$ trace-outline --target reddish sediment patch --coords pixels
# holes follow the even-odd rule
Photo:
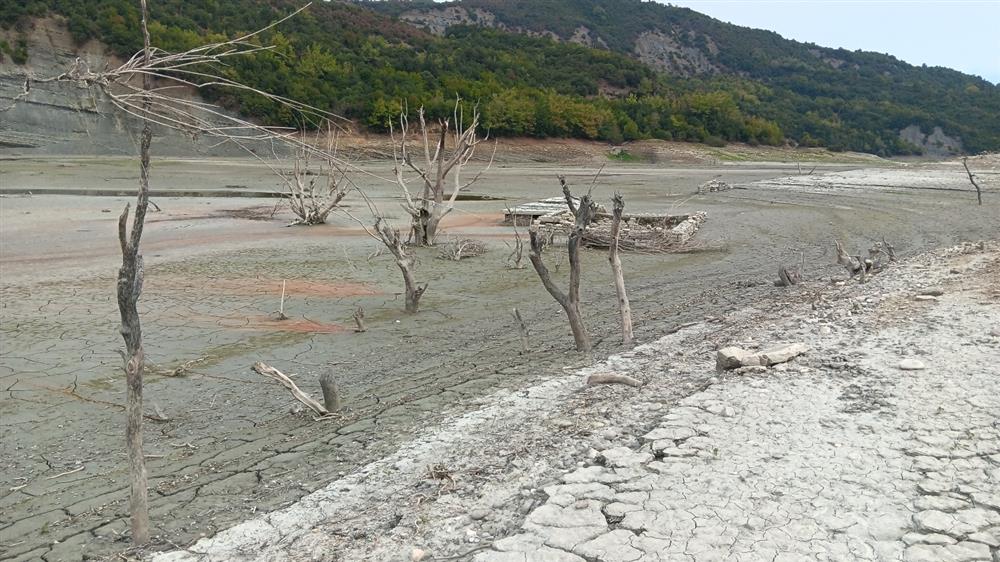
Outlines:
[[[148,279],[147,286],[149,290],[162,291],[178,291],[217,295],[262,296],[280,298],[282,290],[282,279],[207,279],[155,276]],[[362,283],[346,282],[332,283],[328,282],[299,280],[285,280],[285,298],[296,296],[301,297],[336,298],[378,295],[380,292]]]

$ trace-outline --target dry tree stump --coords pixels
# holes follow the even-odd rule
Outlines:
[[[341,407],[341,396],[332,370],[328,370],[320,376],[319,380],[324,399],[324,406],[328,412],[332,412],[339,411]]]
[[[354,331],[357,333],[363,333],[367,331],[367,329],[364,321],[365,313],[363,307],[359,306],[353,314],[353,318],[356,324]]]

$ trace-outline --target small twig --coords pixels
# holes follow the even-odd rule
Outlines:
[[[58,478],[85,470],[86,466],[82,465],[75,469],[57,474],[52,476],[47,477],[46,480],[50,480]]]

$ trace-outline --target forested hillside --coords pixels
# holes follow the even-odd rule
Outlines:
[[[467,0],[460,5],[490,13],[492,25],[449,25],[443,34],[431,34],[405,15],[439,8],[434,3],[321,2],[260,38],[277,49],[235,63],[223,71],[235,79],[342,114],[374,129],[383,130],[400,108],[426,106],[432,116],[447,114],[456,95],[481,107],[484,124],[493,134],[590,138],[612,141],[653,138],[719,143],[729,140],[778,145],[788,139],[802,144],[885,154],[918,153],[919,148],[900,139],[899,130],[915,124],[928,133],[937,125],[971,151],[1000,148],[1000,90],[992,84],[951,70],[915,68],[883,55],[826,50],[785,40],[775,34],[730,26],[693,12],[632,0]],[[0,24],[10,39],[0,45],[0,55],[22,64],[32,57],[18,40],[38,17],[56,15],[64,19],[75,40],[99,39],[118,55],[128,56],[140,48],[137,0],[0,0]],[[293,0],[151,0],[153,42],[168,50],[186,49],[214,35],[232,35],[258,29],[302,6]],[[676,52],[705,62],[690,72],[673,72],[635,54],[635,41],[653,31],[690,43]],[[294,124],[292,116],[254,95],[214,94],[221,103],[272,124]],[[597,49],[548,37],[569,38],[585,26]]]

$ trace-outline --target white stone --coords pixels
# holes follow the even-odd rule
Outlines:
[[[913,358],[906,358],[901,361],[898,365],[898,369],[911,371],[916,370],[922,370],[926,368],[925,364],[921,361],[917,359]]]
[[[773,348],[765,351],[759,354],[761,365],[770,366],[786,362],[808,351],[809,347],[802,343],[794,343]]]

